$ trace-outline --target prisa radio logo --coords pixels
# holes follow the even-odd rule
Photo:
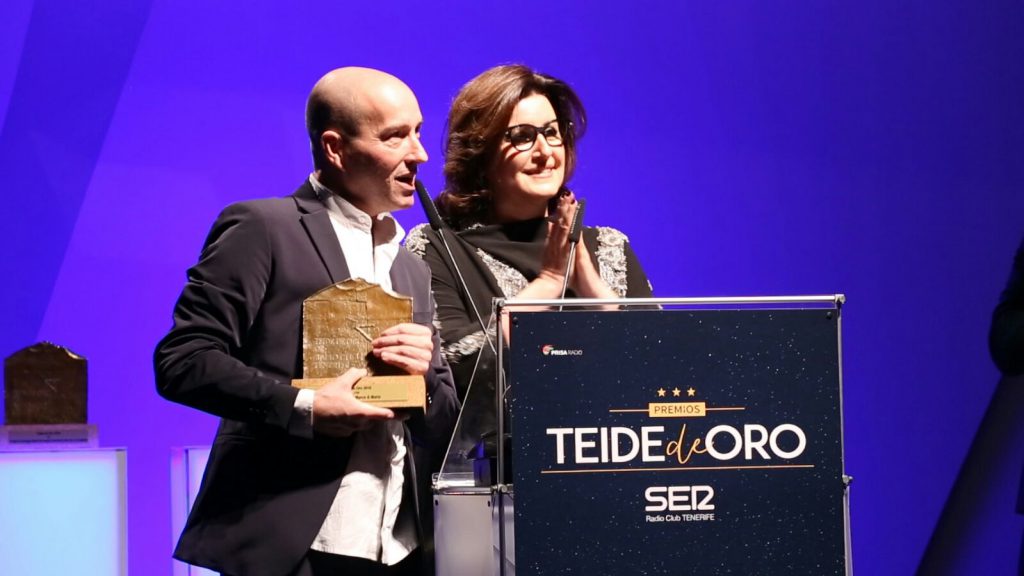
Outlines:
[[[544,344],[540,349],[543,355],[548,356],[583,356],[583,350],[579,349],[571,349],[557,348],[553,345],[549,344]]]

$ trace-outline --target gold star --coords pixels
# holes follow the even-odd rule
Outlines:
[[[673,397],[679,397],[681,393],[681,390],[677,387],[672,390]]]
[[[665,397],[667,391],[662,388],[661,388],[657,390],[657,393],[659,397]]]
[[[694,397],[696,393],[696,390],[693,388],[691,387],[687,389],[687,395],[690,397]]]

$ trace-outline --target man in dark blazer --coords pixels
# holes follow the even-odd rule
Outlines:
[[[990,350],[996,364],[1006,377],[1014,377],[1024,374],[1024,239],[1016,253],[1007,285],[994,312],[989,338]],[[1022,475],[1017,504],[1018,513],[1024,514],[1024,473]],[[1019,573],[1024,575],[1024,543],[1022,543],[1019,565]]]
[[[429,479],[453,429],[458,407],[450,372],[439,353],[428,269],[419,259],[398,246],[402,230],[388,213],[412,206],[417,166],[428,158],[418,138],[422,116],[412,91],[397,78],[372,69],[344,68],[330,72],[316,84],[309,98],[306,116],[316,170],[292,196],[244,202],[227,207],[216,220],[175,307],[173,328],[155,349],[157,388],[163,397],[221,417],[200,490],[174,557],[233,576],[308,576],[328,574],[425,574],[431,570]],[[402,420],[391,411],[355,400],[351,387],[365,372],[354,368],[317,391],[299,391],[291,381],[302,377],[301,310],[303,300],[325,287],[355,275],[354,270],[413,298],[413,321],[387,329],[373,341],[373,353],[383,362],[426,378],[428,395],[427,413]],[[353,536],[353,525],[377,528]]]

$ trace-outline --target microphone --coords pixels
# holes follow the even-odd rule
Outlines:
[[[415,188],[431,229],[440,234],[442,231],[443,224],[437,208],[426,189],[421,180],[415,179]]]
[[[578,244],[582,231],[582,220],[586,204],[586,200],[581,198],[577,202],[577,207],[570,230],[569,241],[574,245]]]
[[[582,231],[582,222],[586,201],[579,198],[571,225],[569,235],[570,250],[565,272],[560,298],[564,299],[571,272],[573,269],[575,255]],[[558,310],[561,310],[561,305]]]
[[[486,326],[473,299],[467,284],[455,260],[444,232],[445,227],[434,203],[421,180],[415,179],[415,188],[431,229],[436,233],[444,249],[442,257],[447,256],[447,262],[455,273],[458,285],[468,301],[471,309],[492,352],[496,352],[495,346],[488,334]]]

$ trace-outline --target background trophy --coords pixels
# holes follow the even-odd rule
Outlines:
[[[7,450],[30,450],[35,448],[76,447],[96,447],[98,443],[96,426],[87,423],[87,360],[63,347],[45,341],[23,349],[6,358],[4,365],[4,393],[5,425],[0,428],[0,446]]]

